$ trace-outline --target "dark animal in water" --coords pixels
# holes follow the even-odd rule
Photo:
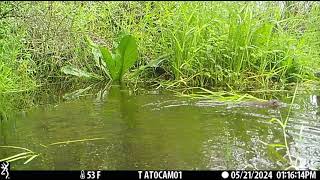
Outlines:
[[[281,106],[283,104],[277,100],[273,99],[272,99],[268,101],[263,101],[247,102],[240,103],[240,105],[247,106],[252,106],[266,108],[268,107],[273,108],[277,108]]]

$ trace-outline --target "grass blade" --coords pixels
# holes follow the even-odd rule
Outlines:
[[[88,141],[101,140],[106,138],[93,138],[91,139],[87,139],[73,140],[59,142],[48,144],[47,146],[57,145],[62,144],[66,144],[78,142],[84,142]]]
[[[18,149],[25,150],[29,152],[34,152],[30,150],[29,149],[15,146],[0,146],[1,149],[1,147],[4,148],[13,148]]]
[[[37,154],[35,155],[34,155],[26,161],[23,163],[25,164],[29,163],[31,161],[35,158],[41,154]]]
[[[33,155],[25,155],[27,156],[23,156],[12,159],[11,159],[6,162],[12,162],[16,161],[20,159],[24,159],[29,157]]]
[[[17,157],[26,155],[31,153],[33,152],[22,152],[24,153],[20,153],[6,158],[0,160],[1,161],[5,161],[16,158]]]

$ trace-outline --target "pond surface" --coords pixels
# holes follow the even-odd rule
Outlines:
[[[24,110],[7,112],[3,115],[0,125],[0,145],[24,147],[41,154],[27,164],[23,164],[26,159],[17,160],[11,164],[13,169],[54,170],[68,170],[93,169],[116,170],[155,169],[213,170],[224,169],[285,169],[291,165],[287,162],[288,157],[282,158],[286,153],[286,148],[268,146],[262,143],[279,144],[283,143],[283,134],[280,126],[269,122],[272,117],[279,118],[280,112],[285,119],[289,107],[285,107],[280,109],[239,106],[233,103],[222,103],[212,100],[184,98],[178,97],[171,93],[147,93],[135,94],[127,90],[121,90],[114,85],[110,90],[101,91],[96,95],[46,104]],[[302,168],[320,169],[320,120],[317,96],[309,95],[298,96],[289,121],[289,134],[288,138],[292,157],[299,160],[296,166]],[[0,159],[19,153],[24,151],[7,148],[0,148]],[[59,144],[46,147],[42,146],[52,143],[64,141],[87,139],[104,138],[91,141],[77,142],[66,144]]]

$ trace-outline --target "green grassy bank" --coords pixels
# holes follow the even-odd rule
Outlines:
[[[315,75],[319,70],[320,44],[320,4],[316,2],[274,2],[0,2],[0,92],[11,92],[27,90],[43,84],[65,81],[93,80],[89,78],[80,78],[62,73],[61,68],[68,65],[104,77],[98,80],[108,80],[109,76],[98,66],[96,54],[88,43],[88,36],[94,43],[109,49],[115,48],[123,34],[129,34],[136,38],[138,49],[138,58],[134,65],[124,77],[126,82],[150,85],[155,87],[174,88],[188,87],[219,88],[226,90],[252,90],[263,89],[267,90],[282,89],[288,84],[299,81],[316,80]]]

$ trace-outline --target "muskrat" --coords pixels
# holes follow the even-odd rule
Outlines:
[[[249,106],[264,107],[278,108],[279,107],[283,104],[277,100],[273,99],[272,99],[268,101],[260,101],[250,102],[246,102],[240,103],[240,105]]]

